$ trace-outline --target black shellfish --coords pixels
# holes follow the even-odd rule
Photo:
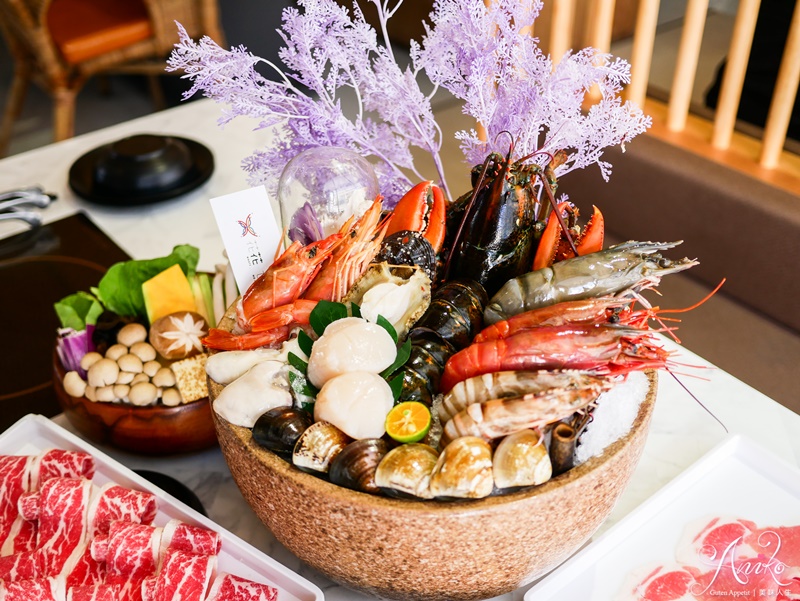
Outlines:
[[[255,423],[252,432],[254,441],[261,446],[278,453],[292,453],[297,441],[306,429],[312,425],[314,419],[308,412],[293,408],[284,406],[274,408],[261,415]]]
[[[387,443],[382,439],[362,439],[350,443],[339,453],[335,457],[331,462],[328,474],[331,482],[338,485],[355,490],[372,494],[379,494],[379,489],[375,482],[375,472],[382,459],[388,451]]]
[[[392,265],[416,265],[423,269],[430,279],[435,282],[437,263],[436,253],[432,245],[421,233],[408,230],[403,230],[385,237],[382,243],[381,248],[373,262],[385,261]]]

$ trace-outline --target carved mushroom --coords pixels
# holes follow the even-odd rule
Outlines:
[[[182,311],[165,316],[155,321],[151,326],[149,339],[151,344],[162,357],[169,360],[183,359],[201,353],[203,349],[201,339],[208,332],[208,326],[204,318],[196,312]]]

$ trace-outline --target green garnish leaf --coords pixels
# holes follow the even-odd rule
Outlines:
[[[313,415],[314,411],[315,402],[305,402],[301,403],[301,409]]]
[[[409,358],[411,353],[411,342],[408,338],[398,350],[396,357],[393,363],[380,374],[381,378],[387,379],[402,366],[404,365]]]
[[[307,397],[314,397],[318,394],[319,390],[309,383],[306,377],[290,370],[289,373],[289,380],[290,386],[295,393]]]
[[[289,352],[288,355],[288,363],[302,374],[305,376],[307,370],[308,364],[303,360],[299,357],[293,353]]]
[[[403,376],[404,375],[400,374],[389,380],[388,379],[388,383],[392,392],[393,398],[396,404],[398,400],[402,391],[403,380]]]
[[[362,317],[359,305],[358,305],[354,303],[350,303],[350,309],[352,318],[353,317],[357,317],[361,318]]]
[[[147,314],[141,285],[148,280],[178,263],[185,275],[190,278],[194,275],[199,259],[199,249],[190,245],[180,245],[175,247],[169,256],[146,260],[134,260],[117,263],[111,266],[99,283],[97,289],[92,290],[107,309],[123,316],[147,318]]]
[[[62,299],[53,305],[63,328],[71,328],[76,331],[81,331],[85,329],[87,325],[94,325],[98,317],[103,311],[103,307],[99,300],[89,293],[83,292],[78,292]]]
[[[304,330],[300,330],[298,334],[298,344],[300,348],[307,357],[310,357],[313,345],[313,341],[308,334]]]
[[[398,341],[398,336],[396,331],[392,324],[385,318],[382,315],[378,315],[377,319],[376,324],[384,328],[390,335],[395,343],[395,345]]]
[[[331,323],[337,320],[348,317],[348,313],[347,306],[343,304],[324,300],[320,300],[309,315],[309,322],[315,332],[319,337],[323,334],[326,327]]]

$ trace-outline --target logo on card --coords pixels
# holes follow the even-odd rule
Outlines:
[[[242,232],[241,236],[244,237],[248,235],[248,234],[252,234],[254,237],[258,237],[258,234],[253,229],[251,224],[252,218],[252,214],[248,214],[245,221],[238,220],[238,224],[242,227]]]

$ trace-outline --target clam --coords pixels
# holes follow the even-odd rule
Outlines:
[[[514,433],[504,438],[499,444],[495,450],[493,458],[493,475],[496,486],[501,488],[537,485],[549,480],[552,474],[552,468],[550,458],[542,436],[537,430],[525,429]]]
[[[261,446],[279,453],[292,453],[296,443],[304,431],[313,424],[313,418],[308,412],[290,407],[276,407],[263,414],[257,419],[252,431],[254,441]]]
[[[494,484],[492,469],[492,453],[490,445],[483,439],[472,436],[466,436],[456,439],[447,445],[438,459],[430,480],[430,493],[434,497],[482,498],[491,494]]]
[[[388,449],[386,442],[381,439],[361,439],[348,444],[331,462],[328,474],[330,481],[341,486],[355,490],[372,494],[376,494],[380,492],[375,480],[375,473],[378,466]]]
[[[405,265],[393,265],[384,262],[373,264],[354,285],[343,300],[359,305],[363,317],[373,323],[380,314],[393,325],[400,339],[405,338],[410,328],[425,312],[430,304],[431,294],[431,279],[420,267]]]
[[[436,464],[438,454],[434,448],[422,443],[402,444],[391,450],[381,461],[375,474],[375,483],[386,495],[399,497],[410,496],[427,499],[432,498],[429,488],[431,474]]]
[[[393,265],[401,265],[416,266],[422,269],[428,276],[431,281],[435,280],[437,264],[436,251],[428,240],[419,232],[407,230],[402,230],[385,237],[382,243],[381,248],[376,257],[375,262],[384,261]]]
[[[353,440],[343,432],[328,422],[318,421],[305,430],[295,445],[292,458],[293,464],[301,470],[311,472],[328,472],[331,461]]]

